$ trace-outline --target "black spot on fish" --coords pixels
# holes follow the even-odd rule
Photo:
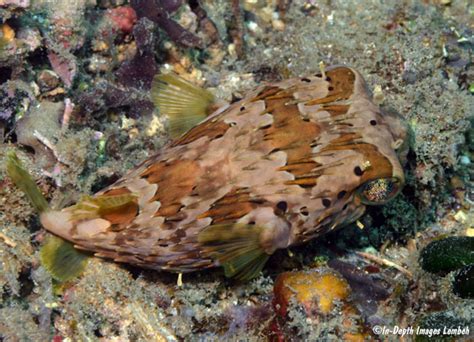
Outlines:
[[[271,127],[272,125],[273,124],[270,124],[266,125],[259,127],[259,129],[267,129]]]
[[[342,199],[346,194],[347,192],[343,190],[344,191],[340,191],[337,196],[338,199]]]
[[[275,153],[281,151],[281,149],[279,148],[275,148],[273,149],[268,153],[270,154]]]
[[[286,201],[281,201],[279,202],[278,202],[276,206],[277,206],[277,208],[283,212],[286,212],[288,206]]]
[[[331,203],[331,200],[330,200],[326,198],[322,199],[322,202],[323,206],[327,208],[330,207]]]
[[[300,209],[300,213],[305,216],[308,216],[309,214],[309,212],[306,206],[305,206],[301,208]]]

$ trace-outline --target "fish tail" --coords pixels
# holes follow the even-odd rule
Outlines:
[[[72,227],[69,213],[51,210],[46,199],[27,170],[23,166],[21,162],[14,151],[10,151],[7,156],[6,167],[7,174],[17,188],[21,190],[27,197],[35,209],[40,215],[41,222],[46,229],[56,235],[67,237]],[[58,237],[53,235],[48,237],[41,247],[40,256],[41,263],[50,273],[54,279],[61,282],[69,280],[76,277],[83,272],[87,263],[88,256],[75,249],[72,244]]]
[[[32,205],[38,213],[45,212],[48,208],[48,203],[33,179],[23,166],[21,162],[14,151],[9,151],[7,155],[6,168],[7,174],[14,184],[19,189],[25,194]]]

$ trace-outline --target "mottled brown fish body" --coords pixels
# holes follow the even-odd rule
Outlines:
[[[278,249],[301,243],[355,220],[363,214],[366,204],[381,204],[394,197],[404,183],[404,177],[397,153],[406,135],[404,126],[397,118],[383,114],[372,101],[360,74],[353,69],[344,66],[329,68],[324,74],[292,79],[261,86],[241,100],[218,110],[111,186],[92,197],[134,195],[134,200],[101,212],[94,217],[83,218],[76,208],[42,214],[41,220],[46,229],[74,243],[77,248],[93,251],[96,255],[149,268],[186,272],[219,265],[234,257],[243,255],[246,245],[238,241],[248,241],[249,232],[256,233],[256,243],[268,256]],[[220,239],[226,241],[220,254]],[[219,236],[209,237],[211,231]],[[220,258],[225,252],[228,258]]]

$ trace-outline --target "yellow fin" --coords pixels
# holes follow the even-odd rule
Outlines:
[[[219,261],[223,267],[226,277],[232,277],[242,281],[249,280],[255,277],[259,274],[269,257],[269,256],[263,249],[260,244],[260,237],[264,228],[260,226],[241,224],[223,224],[221,225],[212,225],[201,232],[198,237],[198,241],[210,252],[212,257]]]
[[[173,73],[154,76],[151,92],[152,101],[162,114],[169,115],[170,135],[175,138],[181,135],[201,121],[207,116],[210,107],[214,102],[214,97],[210,92],[195,85],[181,78]]]
[[[64,282],[72,279],[80,275],[84,270],[88,262],[89,256],[75,249],[72,244],[51,234],[41,248],[40,255],[41,264],[46,268],[53,278],[61,282]]]
[[[72,244],[58,237],[51,235],[43,245],[40,252],[40,259],[42,264],[55,279],[62,282],[72,279],[82,273],[87,264],[88,256],[75,249]],[[30,175],[23,167],[15,152],[10,151],[7,156],[6,167],[7,173],[17,187],[24,192],[37,211],[45,215],[52,212],[47,210],[49,209],[47,201]]]
[[[101,195],[94,197],[86,195],[82,197],[80,201],[67,209],[72,214],[71,218],[75,220],[79,220],[99,218],[104,214],[114,209],[123,207],[128,204],[136,201],[137,195],[130,193],[125,194],[115,195]]]
[[[19,159],[14,151],[9,151],[7,155],[6,168],[7,173],[17,188],[18,188],[27,196],[29,200],[36,210],[40,213],[46,211],[48,208],[48,204],[45,198],[38,187],[35,182],[30,175],[24,168]]]

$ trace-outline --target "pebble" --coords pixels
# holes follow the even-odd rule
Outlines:
[[[59,86],[60,81],[59,77],[55,72],[51,70],[46,69],[41,71],[40,72],[37,77],[37,82],[42,92],[43,91],[49,91]]]
[[[471,163],[471,161],[469,157],[465,155],[463,155],[460,157],[460,161],[461,165],[470,165]]]
[[[6,23],[5,23],[0,26],[0,30],[2,34],[1,38],[7,42],[10,43],[15,37],[15,31]]]
[[[276,20],[272,20],[272,27],[277,30],[280,31],[284,31],[285,27],[285,23],[281,20],[279,19],[274,19]]]
[[[112,62],[111,58],[98,55],[94,55],[89,59],[89,63],[87,67],[87,70],[92,73],[96,73],[105,72],[109,71],[112,66]]]

